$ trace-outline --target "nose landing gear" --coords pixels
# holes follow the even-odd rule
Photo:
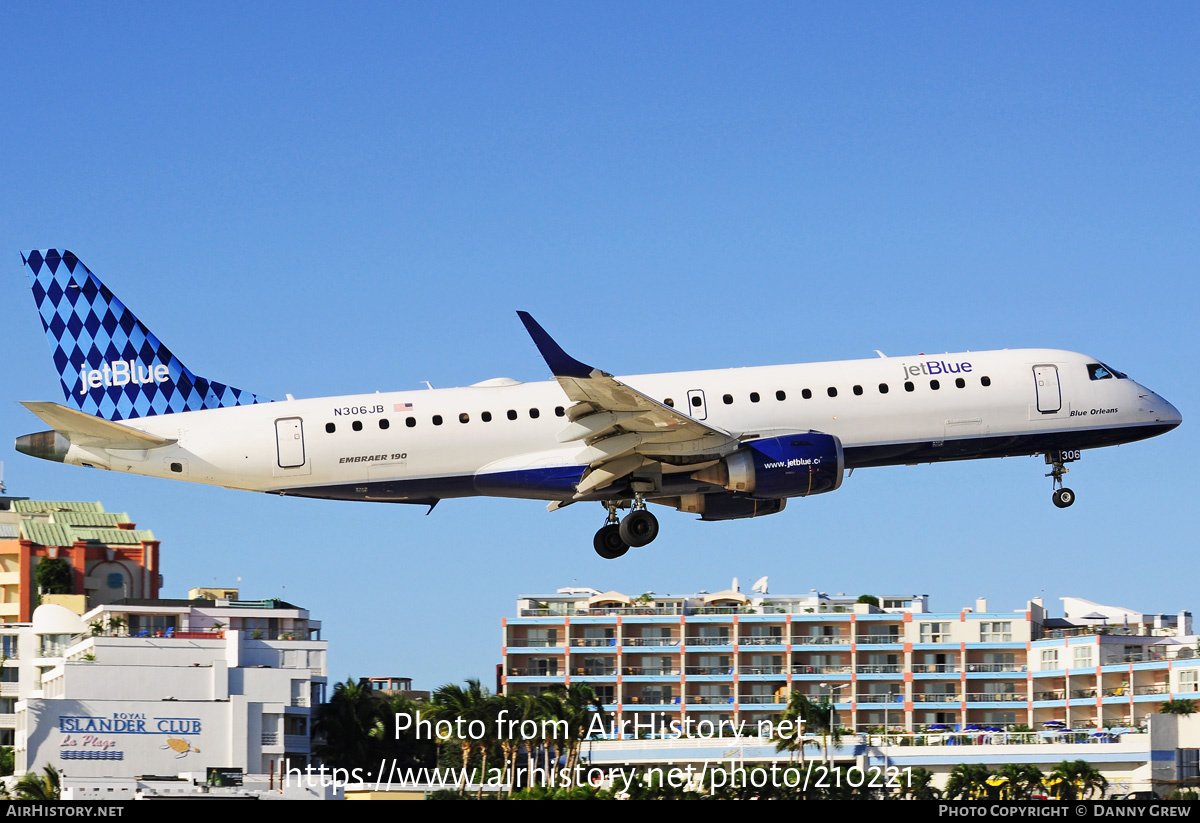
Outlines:
[[[1045,462],[1053,468],[1045,476],[1053,478],[1053,488],[1052,499],[1055,506],[1059,508],[1066,508],[1072,505],[1076,498],[1075,493],[1070,489],[1062,486],[1062,476],[1070,471],[1063,464],[1079,459],[1080,454],[1079,450],[1070,450],[1068,451],[1055,451],[1045,454]]]
[[[647,545],[655,539],[659,532],[659,525],[656,517],[646,509],[645,501],[638,496],[632,503],[633,509],[623,520],[619,520],[617,515],[618,501],[604,501],[607,512],[606,524],[595,534],[593,543],[595,551],[604,559],[614,559],[622,556],[632,547],[641,547]]]

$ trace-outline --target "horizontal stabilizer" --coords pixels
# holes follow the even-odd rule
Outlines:
[[[51,402],[32,402],[21,402],[28,409],[58,433],[77,445],[113,449],[139,450],[156,448],[173,444],[175,440],[151,434]]]

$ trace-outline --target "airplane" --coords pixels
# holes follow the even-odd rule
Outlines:
[[[599,501],[607,514],[592,543],[597,554],[610,560],[656,539],[660,525],[646,505],[654,502],[714,522],[780,513],[789,499],[836,491],[853,469],[1021,455],[1044,455],[1056,507],[1069,507],[1076,496],[1061,480],[1084,449],[1123,444],[1163,434],[1181,424],[1181,413],[1168,401],[1094,357],[1055,349],[1020,349],[871,359],[617,377],[570,357],[529,313],[517,313],[556,380],[530,383],[500,377],[464,387],[274,401],[194,374],[70,251],[53,249],[22,254],[67,404],[24,402],[51,430],[16,438],[18,452],[80,466],[299,497],[435,505],[442,499],[483,496],[545,500],[552,511],[580,501]]]

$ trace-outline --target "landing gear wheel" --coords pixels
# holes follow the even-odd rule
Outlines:
[[[1061,508],[1066,508],[1072,505],[1075,500],[1075,494],[1070,488],[1061,488],[1055,490],[1053,494],[1053,501],[1055,506]]]
[[[632,547],[641,547],[647,545],[657,537],[659,530],[659,525],[655,516],[644,508],[632,512],[623,519],[619,527],[620,539]]]
[[[609,524],[597,531],[593,542],[595,551],[604,559],[615,559],[624,555],[630,547],[622,538],[620,532],[620,526],[616,524]]]

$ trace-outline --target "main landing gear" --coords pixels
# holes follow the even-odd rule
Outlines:
[[[1053,494],[1052,499],[1055,506],[1059,508],[1067,508],[1075,502],[1075,493],[1070,489],[1062,486],[1062,476],[1070,471],[1063,465],[1079,458],[1079,450],[1073,451],[1057,451],[1046,454],[1045,459],[1046,463],[1052,466],[1051,471],[1044,476],[1053,478]]]
[[[659,530],[659,525],[656,517],[646,509],[644,500],[637,498],[633,501],[633,510],[620,521],[616,513],[618,505],[616,501],[604,501],[607,512],[606,524],[596,532],[593,543],[595,551],[604,559],[614,559],[622,556],[632,547],[641,547],[647,545],[657,537]]]

